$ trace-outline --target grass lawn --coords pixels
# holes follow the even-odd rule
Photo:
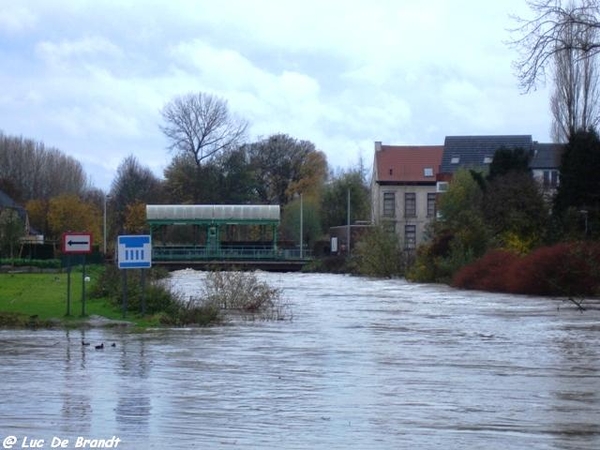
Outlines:
[[[68,277],[67,273],[0,273],[0,316],[10,317],[30,320],[30,316],[36,316],[41,321],[52,319],[59,319],[68,325],[70,321],[74,324],[82,318],[82,272],[74,269],[71,274],[70,316],[67,317]],[[113,319],[121,319],[122,311],[110,304],[106,298],[100,299],[90,299],[88,292],[97,276],[98,268],[90,267],[86,274],[92,280],[86,283],[86,315],[98,315]]]

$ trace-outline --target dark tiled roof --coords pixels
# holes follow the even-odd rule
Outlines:
[[[0,208],[10,207],[13,208],[21,208],[16,202],[4,192],[0,189]]]
[[[534,154],[529,166],[532,169],[559,169],[561,162],[561,157],[564,150],[564,144],[542,143],[534,142],[533,146]]]
[[[0,189],[0,211],[4,208],[13,208],[17,212],[19,216],[22,220],[27,222],[27,213],[24,207],[18,204],[9,196],[4,192]]]
[[[408,182],[415,183],[431,183],[435,184],[440,165],[443,152],[443,146],[401,146],[381,145],[381,150],[375,151],[375,165],[377,173],[377,177],[376,181],[382,183],[404,183]]]
[[[489,164],[494,155],[495,151],[502,147],[510,149],[521,148],[528,150],[532,149],[533,143],[531,135],[499,135],[495,136],[489,135],[487,136],[448,136],[445,138],[444,151],[442,159],[441,168],[441,173],[453,173],[459,168],[469,168],[484,167]]]

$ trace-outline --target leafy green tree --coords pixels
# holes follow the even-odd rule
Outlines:
[[[134,234],[142,234],[148,232],[148,226],[146,220],[146,204],[139,202],[127,205],[126,216],[125,214],[124,232]]]
[[[249,162],[244,147],[227,151],[198,167],[188,155],[177,155],[165,170],[164,188],[168,202],[176,204],[243,204],[256,203],[258,199],[255,176],[252,167]]]
[[[515,172],[530,173],[529,165],[530,155],[524,148],[513,148],[500,147],[495,153],[492,161],[489,167],[488,181],[494,180],[494,178],[505,175],[511,172]]]
[[[327,173],[325,156],[315,157],[316,149],[313,143],[307,141],[297,140],[285,134],[278,134],[246,146],[256,179],[256,188],[259,201],[266,204],[277,204],[284,205],[293,199],[295,195],[301,192],[306,193],[300,180],[307,179],[313,180],[312,184],[320,186],[323,180],[318,179]],[[319,164],[326,167],[314,167]]]
[[[557,212],[562,213],[569,207],[585,208],[597,208],[600,201],[600,178],[598,174],[600,170],[600,139],[595,129],[580,130],[573,134],[566,146],[562,157],[560,169],[560,181],[554,206]]]
[[[285,206],[282,216],[280,230],[282,239],[289,239],[296,243],[300,244],[300,220],[302,215],[302,241],[305,248],[311,249],[314,243],[322,236],[320,220],[319,206],[317,200],[308,196],[303,196],[302,201],[298,198],[294,199]]]
[[[387,229],[383,226],[379,225],[367,231],[356,244],[352,258],[358,272],[363,275],[370,276],[391,278],[397,276],[401,276],[403,273],[405,262],[400,240],[397,234]]]
[[[558,236],[564,239],[580,239],[586,237],[596,239],[600,238],[600,178],[598,174],[600,170],[600,139],[595,129],[591,128],[587,130],[580,130],[572,134],[562,156],[560,170],[560,181],[552,210],[554,222],[560,224],[560,232]]]
[[[221,197],[220,202],[227,204],[250,204],[258,202],[257,189],[257,182],[245,148],[242,147],[224,152],[215,162],[219,177],[219,185],[217,189]]]
[[[483,209],[486,224],[489,230],[495,246],[514,250],[520,253],[527,253],[542,242],[549,218],[549,212],[538,183],[526,172],[511,171],[502,175],[498,175],[489,183],[485,193]]]
[[[468,170],[461,169],[454,174],[452,181],[447,192],[440,196],[438,203],[438,211],[441,216],[441,220],[438,224],[441,228],[455,231],[463,229],[470,228],[474,220],[482,218],[481,210],[483,202],[483,193],[480,187]]]
[[[198,167],[188,155],[176,155],[171,161],[164,171],[164,189],[167,202],[175,204],[189,204],[202,203],[203,197],[207,191],[211,192],[215,190],[214,186],[207,188],[207,181],[211,178],[206,175],[211,169],[202,170],[205,166]]]
[[[306,156],[306,158],[301,165],[298,179],[290,181],[286,194],[290,197],[295,196],[300,193],[317,200],[322,196],[323,187],[327,177],[327,160],[325,154],[320,151],[311,151]]]
[[[50,238],[57,239],[61,236],[61,234],[68,231],[89,232],[97,239],[101,232],[102,212],[94,203],[81,200],[78,196],[71,194],[60,195],[49,200],[48,221]]]
[[[19,243],[19,239],[25,236],[25,224],[15,209],[11,208],[5,208],[0,211],[0,253],[6,253],[11,258],[15,258],[15,249]]]
[[[421,281],[448,281],[457,270],[484,254],[489,244],[489,234],[482,209],[484,198],[484,194],[479,182],[474,178],[469,170],[461,169],[455,173],[448,190],[439,197],[438,210],[440,217],[432,226],[433,240],[418,250],[416,262],[411,270],[411,276]]]
[[[48,234],[49,229],[47,217],[48,213],[49,205],[49,200],[44,200],[37,199],[28,201],[25,206],[29,217],[30,226],[35,229],[39,232],[44,235]]]
[[[350,220],[352,224],[357,220],[370,220],[370,192],[362,168],[360,167],[341,172],[327,183],[324,189],[321,205],[324,231],[327,231],[330,227],[343,225],[347,224],[348,206],[348,191],[350,194]]]
[[[117,170],[117,175],[111,186],[109,201],[110,205],[111,221],[113,232],[120,230],[124,227],[125,223],[128,205],[133,205],[139,202],[144,203],[160,203],[163,195],[162,186],[161,182],[148,167],[143,167],[135,156],[130,155],[123,160]]]

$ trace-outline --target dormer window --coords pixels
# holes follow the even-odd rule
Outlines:
[[[453,156],[451,159],[451,164],[458,164],[460,161],[460,157],[458,156]]]
[[[483,163],[486,164],[491,164],[493,158],[489,156],[485,156],[483,160]]]
[[[433,177],[433,168],[426,167],[423,171],[424,171],[424,176],[427,177]]]

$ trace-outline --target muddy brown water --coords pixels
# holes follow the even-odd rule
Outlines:
[[[293,317],[283,321],[235,321],[231,325],[201,329],[165,329],[134,332],[120,329],[60,330],[0,330],[0,449],[14,436],[14,449],[41,439],[47,449],[58,439],[69,441],[67,448],[76,448],[77,438],[98,440],[120,439],[117,449],[247,448],[258,449],[600,449],[600,310],[594,307],[582,314],[561,300],[453,290],[444,286],[411,284],[401,280],[377,280],[338,275],[260,273],[260,278],[281,289]],[[204,273],[187,270],[173,273],[173,285],[188,295],[197,295]],[[104,341],[104,350],[93,348]],[[81,346],[82,338],[92,345]]]

